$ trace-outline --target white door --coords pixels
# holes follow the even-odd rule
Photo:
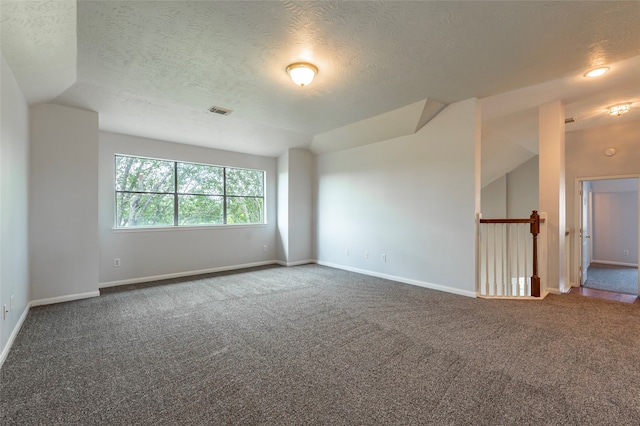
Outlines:
[[[591,207],[591,192],[590,183],[582,181],[581,184],[581,230],[580,235],[581,239],[580,276],[580,285],[583,286],[587,279],[587,270],[590,264],[591,258],[591,219],[590,215]]]

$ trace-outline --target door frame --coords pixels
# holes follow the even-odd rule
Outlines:
[[[640,248],[640,174],[627,174],[625,175],[619,175],[597,176],[575,178],[574,186],[575,192],[574,197],[574,224],[575,228],[573,240],[574,248],[573,258],[574,264],[572,269],[575,275],[575,285],[580,287],[580,269],[582,261],[581,256],[582,251],[581,249],[582,241],[581,234],[579,231],[582,225],[582,196],[581,192],[582,186],[582,182],[586,181],[605,180],[623,179],[634,178],[638,179],[638,205],[637,209],[638,231],[637,239]],[[640,272],[640,249],[636,261]],[[640,294],[640,277],[639,275],[638,290],[638,294]],[[590,249],[593,250],[593,237],[590,243]],[[592,215],[590,211],[590,221]]]
[[[593,205],[593,195],[590,184],[587,193],[585,193],[585,184],[592,181],[584,180],[580,182],[580,219],[578,235],[579,235],[579,255],[578,282],[579,286],[583,286],[586,281],[586,272],[593,258],[593,245],[592,241],[593,227],[592,213]],[[585,259],[588,258],[587,264],[585,266]],[[585,253],[586,246],[588,249],[588,253]],[[585,224],[585,216],[588,223]],[[586,217],[585,214],[585,208],[586,210]],[[585,239],[588,239],[587,243]]]

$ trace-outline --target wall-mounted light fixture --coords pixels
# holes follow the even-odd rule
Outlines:
[[[302,87],[306,86],[312,82],[315,76],[318,72],[317,67],[309,63],[301,62],[297,62],[299,63],[294,63],[288,66],[286,70],[295,84]]]
[[[627,104],[622,104],[609,107],[608,111],[609,115],[614,115],[619,116],[628,112],[629,112],[630,108],[630,103],[625,103]]]

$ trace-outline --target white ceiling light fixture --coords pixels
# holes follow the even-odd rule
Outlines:
[[[584,77],[588,77],[591,78],[600,76],[604,74],[610,70],[610,67],[600,67],[593,69],[590,70],[583,74]]]
[[[616,154],[616,149],[614,148],[608,148],[604,150],[604,154],[609,157],[611,157]]]
[[[625,103],[627,104],[622,104],[609,107],[608,112],[609,115],[621,116],[621,115],[626,113],[629,112],[630,108],[630,103]]]
[[[301,86],[299,87],[304,87],[311,83],[318,72],[317,67],[312,64],[303,62],[299,62],[291,64],[287,68],[287,72],[295,84]]]

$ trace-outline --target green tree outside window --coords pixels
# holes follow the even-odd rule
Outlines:
[[[116,201],[115,224],[116,228],[211,225],[264,223],[264,171],[199,164],[119,155],[115,155],[115,197]]]

